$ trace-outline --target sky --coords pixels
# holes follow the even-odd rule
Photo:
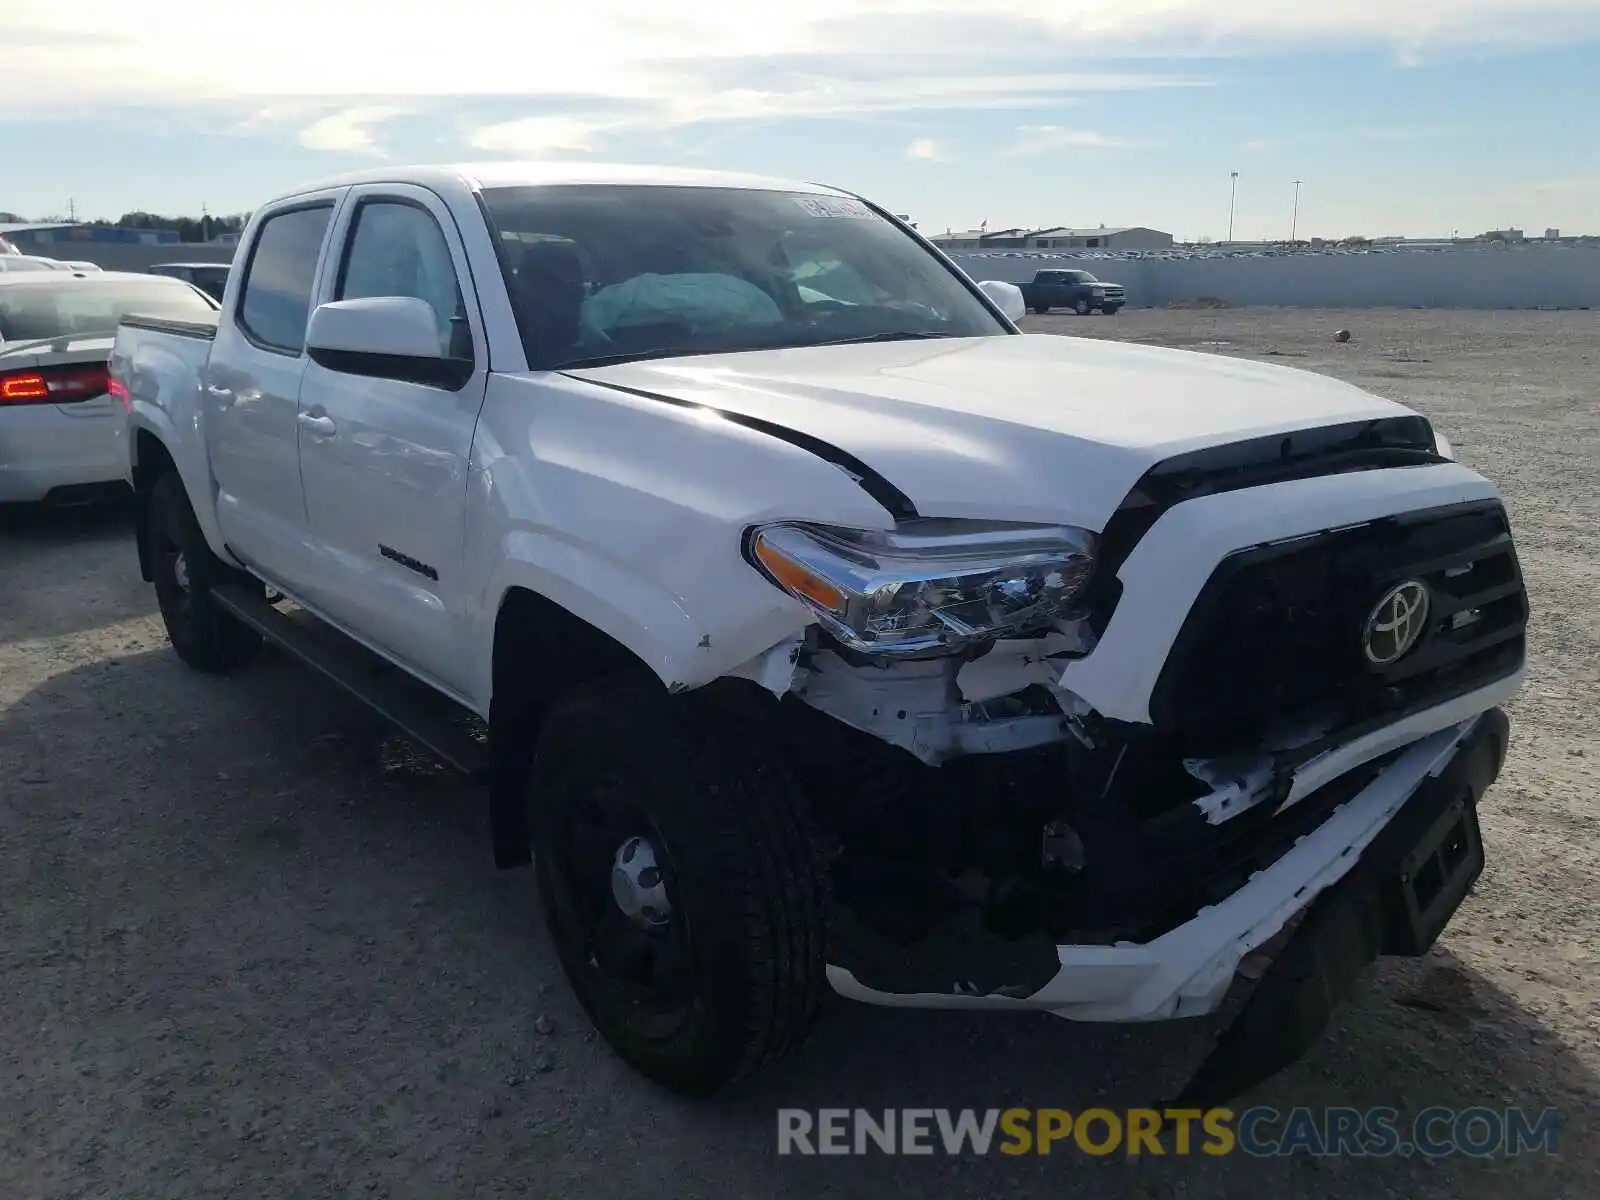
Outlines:
[[[298,184],[374,165],[552,157],[726,168],[838,185],[911,216],[926,233],[970,227],[1148,225],[1188,240],[1226,238],[1231,208],[1238,239],[1362,235],[1450,236],[1500,228],[1600,232],[1600,0],[815,0],[791,8],[723,0],[594,0],[546,6],[470,0],[412,10],[336,0],[210,0],[204,5],[130,5],[124,0],[4,0],[0,16],[0,208],[28,217],[113,217],[134,209],[181,215],[242,212]]]

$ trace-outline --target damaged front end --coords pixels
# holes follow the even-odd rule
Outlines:
[[[922,521],[889,533],[856,534],[786,525],[756,531],[746,542],[751,562],[819,615],[803,641],[778,649],[747,673],[784,698],[794,770],[813,798],[819,823],[832,841],[837,943],[835,961],[866,987],[885,994],[1027,997],[1055,975],[1058,945],[1149,940],[1231,892],[1335,802],[1332,792],[1264,835],[1261,814],[1220,827],[1222,815],[1245,817],[1276,776],[1270,754],[1240,772],[1236,759],[1185,758],[1153,729],[1104,720],[1061,683],[1066,665],[1092,652],[1101,623],[1083,598],[1094,567],[1095,538],[1083,531]]]
[[[1277,1043],[1242,1049],[1243,1029],[1260,1044],[1263,1013],[1331,992],[1324,965],[1345,983],[1366,959],[1420,942],[1382,928],[1398,905],[1390,861],[1410,846],[1360,853],[1385,823],[1425,807],[1435,818],[1430,853],[1453,853],[1448,892],[1464,890],[1482,866],[1473,807],[1504,756],[1504,716],[1479,719],[1520,677],[1527,600],[1497,503],[1338,530],[1230,555],[1195,602],[1152,694],[1150,723],[1106,719],[1064,683],[1104,637],[1116,594],[1092,590],[1097,539],[1081,531],[917,522],[892,534],[851,535],[787,525],[755,531],[745,545],[750,562],[818,614],[804,636],[744,672],[781,698],[792,761],[830,846],[835,913],[830,961],[860,997],[893,1003],[1045,1007],[1085,1019],[1147,1020],[1213,1012],[1243,960],[1257,961],[1267,979],[1196,1079],[1203,1092],[1250,1083],[1252,1054],[1263,1063],[1305,1048],[1316,1021],[1283,1018]],[[1431,590],[1435,623],[1411,657],[1379,668],[1347,661],[1377,594],[1408,577]],[[1170,946],[1229,907],[1246,933],[1221,935],[1213,958],[1152,964],[1126,953]],[[1274,875],[1278,907],[1240,915],[1241,892]],[[1107,973],[1082,993],[1067,985],[1069,953]],[[1444,771],[1447,760],[1473,731],[1468,766]],[[1413,758],[1423,750],[1445,756],[1418,774]],[[1166,990],[1134,995],[1149,969]]]

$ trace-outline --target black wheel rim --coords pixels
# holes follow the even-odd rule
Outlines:
[[[158,603],[170,626],[186,628],[192,613],[194,598],[192,575],[185,581],[191,567],[187,562],[185,552],[169,523],[162,523],[156,527],[155,562],[155,581]]]
[[[690,949],[688,920],[681,906],[682,893],[668,848],[656,827],[619,785],[605,782],[570,798],[551,819],[551,861],[540,864],[550,879],[556,929],[594,1002],[611,1016],[623,1020],[633,1033],[654,1040],[669,1038],[687,1020],[700,988]],[[643,920],[621,908],[612,882],[620,851],[640,841],[647,843],[672,906],[660,921]]]

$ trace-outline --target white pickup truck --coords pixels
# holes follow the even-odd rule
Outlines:
[[[272,640],[377,708],[450,763],[485,775],[498,865],[535,864],[539,897],[570,984],[604,1038],[642,1073],[685,1094],[708,1094],[750,1073],[802,1038],[827,990],[885,1006],[1040,1010],[1091,1022],[1233,1014],[1184,1094],[1220,1102],[1295,1059],[1368,961],[1427,950],[1483,868],[1476,804],[1500,771],[1524,657],[1527,599],[1501,499],[1419,415],[1331,378],[1226,358],[1058,336],[1021,336],[1016,288],[972,282],[910,228],[868,201],[832,188],[726,174],[561,164],[381,169],[293,192],[253,214],[215,324],[129,317],[111,354],[112,391],[126,403],[129,476],[139,498],[140,559],[179,657],[200,671],[232,672]]]

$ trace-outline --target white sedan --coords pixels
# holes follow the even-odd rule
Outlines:
[[[118,322],[128,313],[183,319],[209,319],[218,307],[210,297],[180,280],[130,273],[43,270],[0,273],[0,502],[71,502],[111,493],[124,487],[125,455],[119,439],[123,409],[110,398],[107,360]]]

